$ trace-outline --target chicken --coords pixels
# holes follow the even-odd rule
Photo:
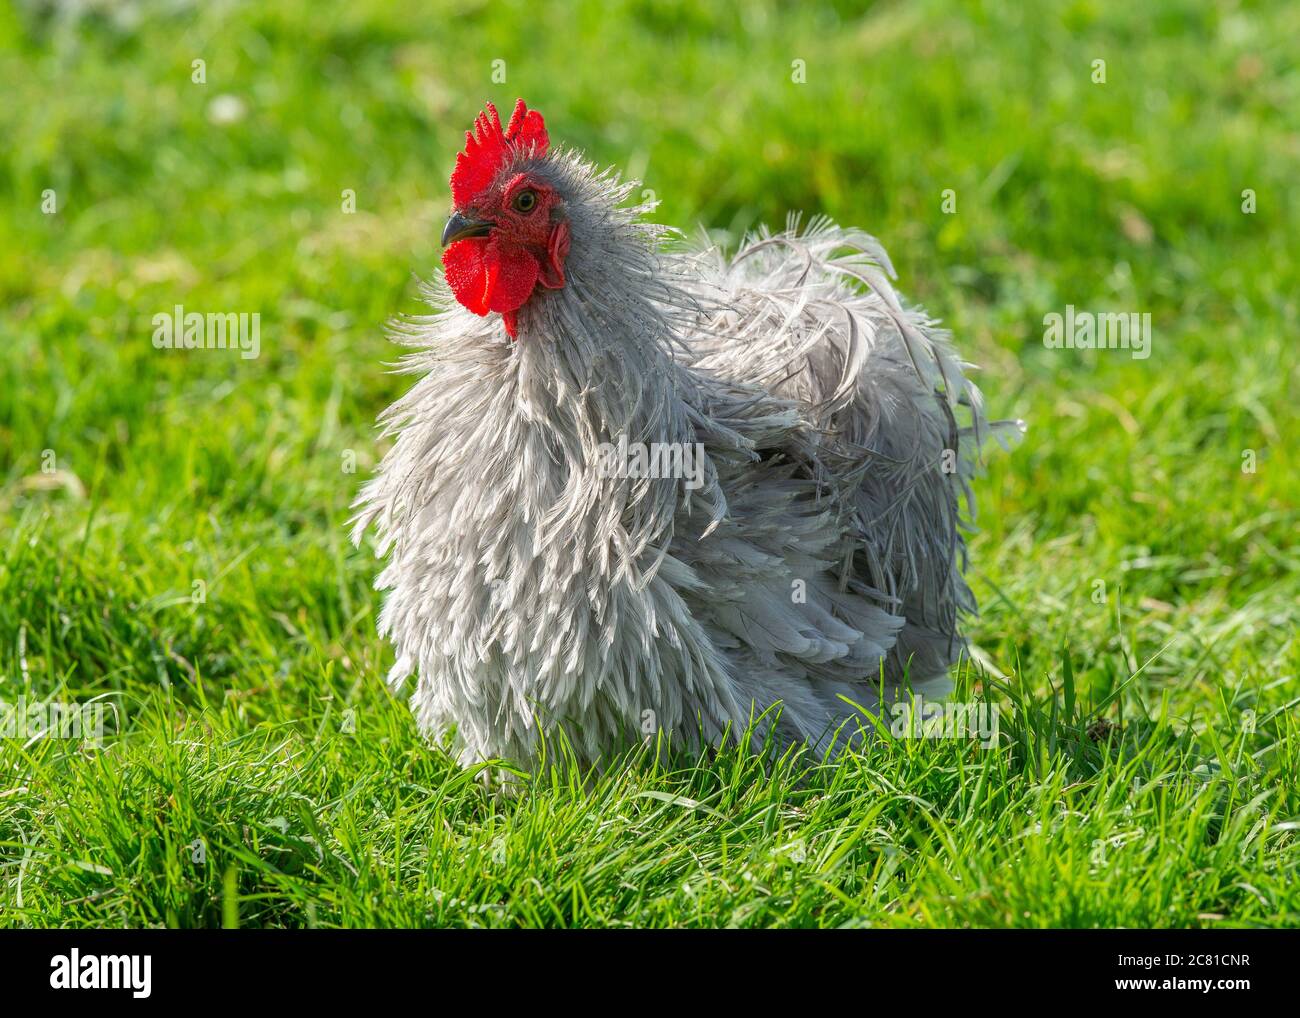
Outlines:
[[[979,394],[943,334],[920,311],[904,308],[888,281],[893,269],[874,238],[821,221],[749,238],[731,259],[707,244],[691,249],[643,218],[654,206],[627,204],[635,186],[550,143],[542,116],[519,100],[506,128],[488,103],[450,177],[454,210],[442,238],[445,276],[424,288],[434,314],[396,321],[393,338],[412,347],[403,366],[421,377],[380,419],[394,444],[357,499],[353,541],[374,527],[384,601],[378,627],[396,648],[390,685],[416,677],[411,703],[420,728],[469,764],[498,758],[536,766],[559,726],[577,758],[593,763],[650,734],[682,748],[723,744],[753,725],[768,740],[829,752],[856,740],[903,684],[935,693],[964,649],[957,621],[976,606],[964,580],[963,504],[974,514],[970,485],[983,437],[1015,426],[986,423]]]

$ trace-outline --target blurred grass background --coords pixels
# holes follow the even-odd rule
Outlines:
[[[0,899],[21,922],[219,922],[230,887],[256,922],[922,922],[1025,923],[1283,921],[1296,918],[1294,836],[1244,842],[1207,885],[1190,878],[1186,842],[1157,839],[1131,865],[1169,894],[1168,908],[1093,882],[1015,873],[1022,851],[1052,859],[1114,836],[1119,813],[1099,809],[1086,833],[1047,830],[1011,845],[1004,800],[986,813],[946,797],[933,809],[969,836],[988,895],[967,898],[938,883],[956,845],[905,823],[907,861],[865,898],[852,880],[801,887],[780,849],[786,817],[752,837],[762,886],[721,891],[708,907],[675,904],[681,872],[727,879],[726,846],[701,816],[683,819],[674,864],[647,870],[631,906],[592,874],[633,844],[582,851],[573,832],[547,842],[568,859],[534,911],[497,900],[493,874],[468,873],[464,893],[421,912],[429,887],[407,880],[400,860],[374,877],[385,893],[339,901],[357,860],[330,876],[304,844],[264,851],[247,827],[283,842],[284,795],[305,788],[316,841],[354,838],[361,857],[402,841],[385,822],[408,808],[481,850],[544,826],[538,800],[494,805],[420,748],[402,708],[381,687],[388,652],[374,636],[373,559],[345,543],[347,506],[380,454],[373,418],[407,383],[383,370],[397,355],[381,333],[389,315],[418,310],[414,280],[434,272],[453,156],[482,101],[524,98],[545,114],[552,137],[645,181],[665,222],[733,237],[796,210],[863,227],[885,241],[905,292],[953,330],[995,413],[1031,422],[1022,447],[991,459],[973,551],[974,639],[1026,694],[1051,699],[1072,652],[1078,685],[1099,703],[1138,673],[1109,706],[1160,717],[1196,742],[1150,755],[1176,773],[1225,768],[1215,724],[1242,742],[1231,789],[1283,825],[1300,815],[1294,778],[1297,581],[1297,311],[1300,209],[1300,6],[1283,3],[743,3],[220,3],[21,0],[0,12],[0,699],[111,696],[127,733],[98,756],[55,743],[0,748]],[[178,304],[195,311],[261,313],[261,358],[154,350],[151,317]],[[1153,355],[1044,349],[1043,315],[1077,309],[1152,313]],[[632,800],[541,789],[542,802],[596,825]],[[1013,771],[1011,795],[1052,810],[1041,770]],[[194,832],[224,846],[211,867],[177,871]],[[856,841],[835,858],[877,872],[881,856]],[[1218,809],[1187,837],[1218,839],[1231,818]],[[1109,794],[1120,774],[1099,758],[1085,776]],[[302,869],[287,876],[267,860],[302,850]],[[354,711],[358,737],[335,737],[341,712]]]

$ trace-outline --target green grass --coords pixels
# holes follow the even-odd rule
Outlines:
[[[104,4],[73,20],[58,5],[28,0],[0,11],[0,699],[108,701],[123,723],[100,750],[67,740],[0,740],[0,923],[7,925],[1270,925],[1300,924],[1300,821],[1298,396],[1300,8],[1287,3],[799,4],[594,3]],[[545,113],[552,136],[645,179],[668,223],[738,233],[796,208],[864,227],[887,243],[905,291],[953,328],[996,414],[1031,422],[1020,449],[991,457],[971,563],[983,612],[969,632],[1006,681],[964,673],[962,693],[999,704],[1000,744],[889,739],[834,766],[763,768],[740,753],[702,761],[630,761],[595,779],[552,775],[497,799],[421,739],[381,679],[392,654],[375,636],[374,559],[345,542],[349,501],[382,452],[372,421],[408,382],[385,372],[384,319],[417,308],[414,277],[433,272],[452,156],[480,101],[521,95]],[[179,303],[192,310],[261,313],[262,357],[154,351],[150,317]],[[1152,356],[1044,349],[1042,315],[1065,308],[1152,313]],[[213,121],[222,95],[243,102],[233,122]],[[945,188],[957,191],[957,214],[940,211]],[[792,60],[806,61],[806,84],[791,83]],[[341,212],[342,190],[356,191],[357,213]],[[41,214],[44,190],[56,191],[57,214]]]

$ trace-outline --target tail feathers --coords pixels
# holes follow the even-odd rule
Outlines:
[[[919,310],[905,308],[889,280],[894,274],[887,253],[872,236],[818,219],[801,231],[795,219],[782,234],[761,233],[750,239],[729,263],[715,250],[692,256],[714,260],[718,313],[702,321],[690,344],[696,369],[751,384],[802,404],[812,425],[796,455],[853,516],[846,528],[857,535],[857,549],[849,559],[856,577],[883,593],[891,611],[901,613],[907,622],[885,663],[888,678],[943,674],[960,653],[957,616],[976,607],[961,574],[965,555],[963,531],[973,525],[975,510],[971,482],[981,467],[981,449],[991,436],[1007,447],[1021,431],[1020,422],[988,422],[981,395],[943,330]]]

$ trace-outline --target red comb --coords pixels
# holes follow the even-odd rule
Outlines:
[[[470,202],[488,186],[515,149],[521,149],[539,156],[546,153],[549,141],[543,118],[539,112],[527,110],[524,100],[519,98],[508,125],[503,132],[497,110],[491,102],[485,103],[485,110],[475,119],[475,132],[467,132],[465,150],[457,155],[456,165],[450,179],[451,191],[455,206],[462,207]]]

